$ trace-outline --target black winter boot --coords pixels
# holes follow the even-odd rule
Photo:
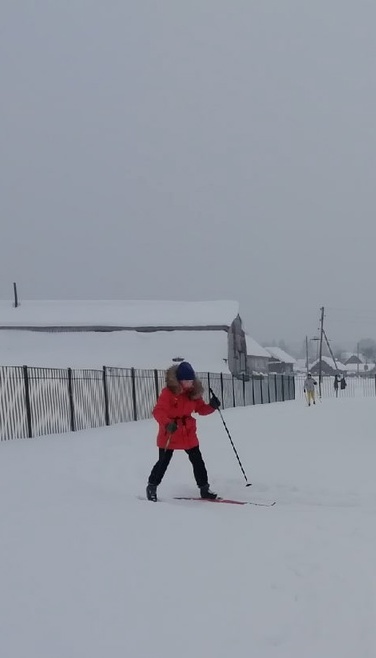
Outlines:
[[[214,500],[217,498],[217,494],[211,491],[210,488],[209,484],[206,485],[200,488],[200,494],[202,499],[205,499]]]
[[[150,501],[155,502],[157,502],[157,487],[156,485],[148,484],[146,490],[147,499]]]

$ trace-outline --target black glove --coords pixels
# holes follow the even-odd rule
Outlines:
[[[173,434],[178,428],[176,421],[172,421],[166,425],[165,428],[168,434]]]
[[[219,409],[221,405],[220,400],[213,394],[211,398],[210,397],[209,405],[214,409]]]

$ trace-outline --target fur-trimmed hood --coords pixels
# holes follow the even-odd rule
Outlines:
[[[177,372],[178,365],[172,365],[166,372],[165,380],[166,384],[170,391],[176,395],[180,394],[182,392],[182,388],[177,378],[176,372]],[[197,399],[201,398],[204,392],[203,386],[200,380],[196,378],[194,381],[193,388],[187,395],[192,399]]]

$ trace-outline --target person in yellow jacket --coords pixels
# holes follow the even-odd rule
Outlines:
[[[316,380],[314,380],[311,373],[309,372],[305,380],[304,385],[304,393],[306,393],[307,400],[308,404],[308,406],[310,406],[312,401],[314,405],[315,403],[315,387],[317,384]]]

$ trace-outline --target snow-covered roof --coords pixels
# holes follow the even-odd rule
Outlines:
[[[295,358],[290,355],[280,348],[276,347],[272,346],[274,347],[267,347],[265,348],[271,357],[283,363],[291,364],[295,364]]]
[[[354,356],[357,356],[354,353],[349,351],[346,351],[341,353],[342,362],[344,363],[345,361]]]
[[[350,359],[354,357],[359,359],[360,362],[364,362],[364,359],[362,355],[360,353],[359,355],[355,353],[351,352],[345,352],[341,354],[342,362],[345,363]]]
[[[332,358],[326,356],[322,356],[322,361],[328,364],[331,368],[336,369],[336,367]],[[339,371],[347,371],[348,367],[344,365],[344,364],[337,360],[336,359],[337,369]],[[316,359],[310,366],[311,369],[316,365],[319,363],[319,359]]]
[[[245,338],[246,338],[247,354],[249,356],[264,357],[269,358],[269,353],[250,336],[246,333]]]
[[[13,330],[1,330],[0,335],[0,365],[28,365],[38,367],[102,368],[103,365],[128,368],[133,367],[141,369],[165,369],[172,365],[174,357],[188,360],[198,372],[229,373],[226,359],[228,358],[228,336],[226,331],[175,331],[140,332],[132,331],[96,332],[40,332]]]
[[[44,327],[48,326],[65,327],[69,326],[86,327],[110,326],[117,327],[133,327],[222,326],[230,326],[239,313],[239,304],[235,301],[154,301],[98,300],[48,300],[22,301],[20,306],[16,308],[8,301],[0,300],[0,327]]]

